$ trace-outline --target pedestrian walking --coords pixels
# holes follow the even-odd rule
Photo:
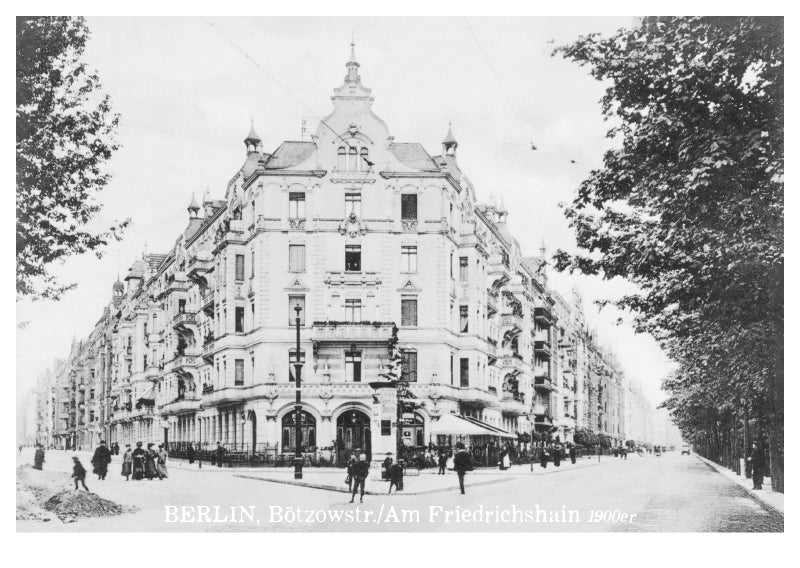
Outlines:
[[[226,451],[219,441],[217,441],[216,456],[217,467],[222,467],[222,463],[224,459],[224,456]]]
[[[546,469],[549,458],[550,455],[546,446],[543,446],[542,449],[540,456],[540,466],[544,469]]]
[[[192,443],[190,442],[188,446],[187,453],[187,455],[188,461],[190,465],[194,463],[196,457],[196,453]]]
[[[353,484],[355,471],[355,467],[357,463],[357,460],[354,454],[351,454],[347,464],[347,474],[345,482],[348,486],[348,491],[352,491]]]
[[[96,449],[92,458],[91,463],[93,466],[93,473],[97,474],[99,480],[105,480],[107,474],[108,466],[111,461],[111,453],[107,446],[105,441],[101,440],[99,445]]]
[[[145,477],[146,471],[146,456],[147,452],[142,448],[143,443],[140,441],[136,443],[136,448],[132,453],[133,462],[132,471],[132,476],[133,480],[141,480]]]
[[[126,477],[126,481],[129,480],[132,473],[133,467],[133,453],[130,444],[126,444],[126,449],[123,455],[122,462],[122,466],[121,475]]]
[[[575,444],[571,444],[569,448],[569,455],[571,463],[574,464],[576,463],[577,454],[577,450]]]
[[[369,472],[369,465],[366,460],[366,454],[363,453],[359,455],[359,459],[354,468],[354,475],[351,499],[350,503],[353,503],[355,496],[360,488],[360,502],[363,503],[363,498],[365,490],[365,482]]]
[[[453,461],[453,467],[458,476],[460,491],[462,495],[465,494],[464,477],[467,472],[473,470],[473,467],[471,455],[467,452],[463,443],[458,441],[456,444],[456,452]]]
[[[150,481],[155,477],[161,478],[157,468],[156,463],[158,456],[156,450],[154,449],[155,443],[148,443],[146,452],[145,453],[145,475]]]
[[[167,462],[166,464],[168,455],[162,443],[158,447],[156,466],[160,479],[168,478]]]
[[[74,479],[75,486],[75,490],[79,489],[78,483],[80,482],[85,490],[89,493],[89,490],[85,483],[86,473],[87,473],[85,469],[82,465],[78,457],[79,456],[73,456],[73,472],[71,477]]]
[[[447,455],[443,450],[439,452],[438,459],[438,471],[437,475],[445,475],[447,462]]]
[[[761,490],[766,468],[766,457],[762,444],[754,442],[749,456],[747,460],[750,466],[754,490]]]
[[[397,462],[390,466],[389,471],[389,478],[390,484],[388,493],[391,493],[392,488],[395,487],[395,492],[403,490],[403,479],[404,475],[403,466],[401,463]]]
[[[34,458],[34,463],[33,468],[38,470],[42,470],[42,466],[45,460],[45,454],[43,446],[40,444],[36,444],[36,448]]]
[[[556,467],[560,467],[560,465],[562,454],[561,444],[556,444],[553,451],[553,456],[554,466]]]

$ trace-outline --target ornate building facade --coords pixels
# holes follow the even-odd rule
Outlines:
[[[503,439],[555,436],[567,442],[582,428],[607,434],[620,444],[625,439],[623,375],[600,352],[586,326],[579,303],[566,301],[547,287],[545,255],[526,256],[508,228],[505,207],[477,203],[475,189],[457,162],[458,142],[449,130],[439,155],[430,155],[420,144],[394,141],[385,122],[372,112],[373,95],[361,82],[359,64],[352,52],[343,84],[334,90],[333,107],[310,140],[285,142],[268,154],[253,127],[245,140],[246,160],[227,185],[223,199],[191,200],[188,223],[166,254],[144,254],[112,288],[111,299],[88,339],[75,343],[67,360],[58,363],[40,388],[50,443],[91,446],[102,436],[111,442],[164,441],[175,447],[190,442],[202,447],[219,442],[244,452],[295,452],[294,361],[302,361],[302,450],[333,448],[348,454],[359,449],[375,456],[396,450],[395,443],[413,447],[444,442],[434,426],[442,416],[454,414]],[[403,378],[417,402],[414,412],[398,415],[386,395],[373,388],[392,364],[387,344],[396,337]],[[300,353],[295,349],[295,307],[300,307]]]

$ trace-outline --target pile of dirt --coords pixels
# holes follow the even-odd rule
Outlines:
[[[80,517],[103,517],[136,511],[135,507],[124,507],[112,501],[104,499],[93,493],[66,488],[73,484],[70,475],[64,472],[36,470],[27,465],[17,467],[16,493],[17,497],[16,520],[27,520],[50,521],[57,518],[65,522],[74,522]]]
[[[124,507],[112,501],[104,499],[93,493],[73,490],[62,490],[49,498],[42,505],[45,510],[53,512],[58,518],[65,522],[71,522],[80,517],[98,517],[119,515],[127,511]]]

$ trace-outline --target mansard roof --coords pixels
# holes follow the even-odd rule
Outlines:
[[[268,158],[265,164],[265,168],[270,170],[279,169],[283,169],[298,165],[310,157],[317,149],[316,143],[308,141],[284,141]]]
[[[410,168],[427,171],[441,171],[434,160],[428,153],[420,143],[393,143],[389,144],[389,151],[404,165]]]

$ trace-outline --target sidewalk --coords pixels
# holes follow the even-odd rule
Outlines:
[[[331,491],[350,493],[344,481],[347,473],[342,469],[320,468],[304,468],[303,480],[294,480],[292,468],[235,468],[234,477],[307,487]],[[561,473],[573,470],[620,462],[624,460],[604,459],[600,462],[586,458],[573,465],[568,461],[559,467],[549,464],[546,470],[535,463],[533,469],[529,464],[512,466],[507,470],[501,471],[496,468],[481,468],[468,473],[465,478],[465,488],[501,483],[523,476],[534,476]],[[452,470],[441,476],[437,474],[438,468],[430,468],[421,471],[419,475],[406,475],[404,479],[404,489],[399,495],[416,495],[459,490],[457,475]],[[381,479],[378,471],[372,470],[365,485],[365,493],[372,495],[387,495],[389,483]],[[232,471],[227,468],[216,468],[221,471]]]
[[[734,471],[728,469],[720,465],[697,454],[694,454],[709,466],[738,485],[743,489],[753,498],[763,505],[767,509],[784,515],[784,494],[772,490],[771,482],[770,478],[765,477],[762,485],[763,490],[752,490],[752,480],[748,479],[744,476],[737,475]]]

